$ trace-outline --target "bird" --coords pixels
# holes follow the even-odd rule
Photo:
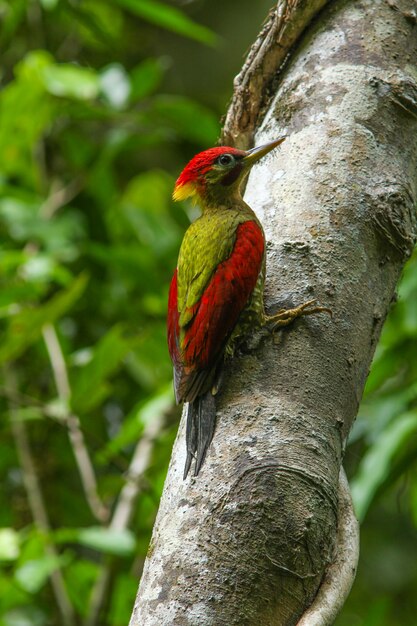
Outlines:
[[[177,265],[170,285],[168,299],[167,331],[168,347],[173,366],[174,388],[177,403],[187,402],[186,445],[186,457],[183,479],[187,477],[194,458],[194,477],[199,474],[215,432],[216,414],[215,397],[220,387],[222,367],[225,358],[233,356],[236,348],[253,328],[270,324],[272,330],[286,326],[300,316],[332,311],[311,300],[291,309],[281,309],[271,316],[266,314],[264,305],[265,261],[265,235],[261,224],[254,211],[242,198],[241,189],[242,183],[255,163],[283,142],[286,137],[281,136],[274,141],[245,151],[230,146],[212,147],[194,156],[180,174],[174,186],[173,199],[179,201],[189,198],[200,207],[201,214],[187,229],[180,247]]]

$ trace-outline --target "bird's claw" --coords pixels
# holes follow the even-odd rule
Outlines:
[[[318,302],[314,299],[313,299],[291,309],[281,309],[272,316],[266,316],[266,322],[272,324],[272,332],[290,324],[296,319],[303,316],[321,313],[328,313],[332,317],[332,311],[329,307],[315,306]]]

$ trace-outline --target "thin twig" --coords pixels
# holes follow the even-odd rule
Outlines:
[[[54,326],[51,324],[47,324],[43,327],[42,332],[50,361],[59,398],[68,404],[70,400],[71,393],[68,374],[65,361],[57,335]]]
[[[10,367],[4,369],[5,386],[7,390],[7,395],[12,431],[22,472],[23,480],[28,500],[29,507],[35,524],[44,534],[47,542],[45,548],[46,554],[58,562],[59,555],[49,537],[51,528],[36,469],[25,424],[17,414],[17,405],[15,401],[17,394],[17,385],[15,373]],[[61,615],[64,626],[75,626],[75,614],[67,592],[61,569],[57,566],[50,574],[50,578],[57,605]]]
[[[128,470],[126,482],[122,489],[111,521],[110,529],[119,531],[128,527],[131,519],[136,501],[141,489],[141,480],[150,464],[155,442],[159,436],[165,424],[165,414],[160,414],[148,423],[140,440],[137,445]]]
[[[68,433],[76,461],[87,502],[93,515],[102,523],[107,521],[109,517],[109,511],[102,501],[98,493],[97,482],[93,464],[90,457],[81,428],[79,418],[69,410],[71,395],[71,389],[65,359],[54,326],[47,323],[43,328],[43,336],[52,368],[53,375],[59,398],[65,407],[66,411],[65,421],[68,429]]]
[[[45,200],[40,209],[40,214],[44,219],[48,219],[52,218],[56,211],[70,202],[77,196],[82,189],[84,183],[81,178],[76,178],[70,182],[67,186],[63,187],[60,185],[59,181],[53,181],[51,185],[49,196]]]
[[[127,474],[125,483],[121,491],[109,526],[110,530],[121,532],[128,528],[133,514],[136,501],[141,492],[142,482],[143,477],[150,464],[155,443],[165,424],[165,414],[160,414],[147,424],[142,436],[135,449]],[[107,596],[107,592],[111,578],[115,559],[109,559],[102,569],[92,593],[89,611],[83,626],[97,626],[102,608]]]

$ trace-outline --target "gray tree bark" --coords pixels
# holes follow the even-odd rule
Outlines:
[[[250,175],[245,198],[264,224],[268,242],[266,299],[269,312],[314,298],[333,310],[333,320],[321,315],[302,319],[273,338],[263,338],[257,348],[232,360],[218,398],[217,431],[199,478],[181,480],[185,457],[184,419],[179,430],[130,626],[279,626],[331,624],[349,588],[355,566],[356,535],[346,488],[339,480],[344,445],[359,404],[375,346],[404,262],[411,252],[416,233],[417,143],[417,19],[413,0],[332,1],[306,31],[281,72],[268,72],[269,92],[274,94],[260,123],[261,110],[241,124],[245,143],[256,128],[255,145],[272,140],[284,131],[289,135],[283,146],[264,159]],[[225,131],[229,138],[240,136],[236,101]]]

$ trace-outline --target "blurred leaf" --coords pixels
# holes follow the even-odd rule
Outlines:
[[[18,558],[20,553],[19,542],[19,536],[17,532],[12,528],[0,528],[0,561],[12,561]]]
[[[115,109],[122,109],[127,103],[131,90],[130,79],[125,69],[119,64],[113,64],[106,67],[101,71],[99,80],[101,91],[108,103]]]
[[[87,275],[81,274],[71,285],[67,290],[60,292],[44,304],[34,308],[28,308],[13,316],[10,321],[6,332],[0,346],[0,363],[17,357],[29,346],[41,336],[43,326],[48,323],[53,323],[63,315],[81,296],[87,285]]]
[[[68,562],[68,557],[64,556],[55,557],[48,555],[40,559],[27,561],[18,568],[15,573],[15,579],[22,588],[29,593],[36,593],[44,586],[51,573],[55,570]]]
[[[185,14],[177,8],[163,3],[156,0],[116,0],[118,4],[126,8],[142,18],[158,26],[206,44],[213,45],[216,43],[216,36],[212,31],[205,27],[196,23]]]
[[[3,174],[16,177],[30,186],[39,187],[41,176],[40,164],[34,158],[34,152],[38,142],[43,134],[52,124],[56,111],[52,98],[46,97],[42,79],[42,73],[46,67],[52,63],[52,56],[43,51],[30,52],[15,68],[16,79],[9,83],[0,93],[0,158]]]
[[[79,529],[62,529],[55,534],[56,541],[60,543],[75,542],[106,554],[110,554],[124,557],[132,554],[135,548],[135,538],[133,533],[129,530],[117,531],[97,526],[91,526],[91,527]]]
[[[2,617],[1,626],[45,626],[47,618],[45,613],[40,608],[33,606],[22,606],[6,612]]]
[[[18,407],[14,409],[13,414],[13,419],[23,421],[30,421],[44,419],[45,417],[44,411],[40,408],[35,406],[29,406],[25,407]]]
[[[73,98],[81,100],[88,100],[96,98],[99,94],[100,84],[99,78],[95,71],[87,68],[69,64],[57,64],[45,67],[43,72],[44,84],[48,92],[56,96]]]
[[[171,197],[172,189],[172,179],[164,173],[157,170],[151,170],[132,178],[121,199],[121,206],[131,228],[136,235],[140,243],[152,249],[153,255],[159,256],[175,246],[176,250],[182,233],[171,216],[169,208],[172,203]]]
[[[20,532],[20,552],[19,565],[20,565],[28,561],[37,560],[41,560],[45,555],[48,542],[48,537],[34,525],[23,528]]]
[[[135,546],[135,540],[133,532],[129,530],[119,531],[115,531],[98,527],[92,527],[79,531],[77,539],[79,543],[108,554],[112,554],[120,556],[128,556],[133,553]]]
[[[147,331],[142,340],[127,357],[126,362],[126,366],[129,372],[132,376],[148,393],[152,393],[162,384],[172,379],[172,367],[167,355],[166,333],[165,326],[160,324],[151,325],[147,325]]]
[[[65,579],[67,584],[68,594],[74,607],[81,616],[86,616],[89,608],[89,604],[91,595],[91,591],[96,583],[100,567],[99,563],[91,561],[86,558],[78,558],[70,563],[66,568],[65,573]]]
[[[138,441],[145,425],[151,421],[158,418],[166,413],[174,404],[173,384],[171,382],[148,399],[140,403],[124,418],[119,433],[111,439],[105,449],[99,453],[98,457],[99,463],[104,463],[108,462],[110,458],[118,453],[125,447],[130,444]]]
[[[21,253],[29,263],[34,259],[39,258],[43,252],[52,253],[53,257],[45,261],[45,255],[42,262],[50,264],[48,272],[59,273],[64,276],[70,276],[69,272],[63,268],[58,268],[56,261],[72,261],[76,259],[79,253],[77,245],[85,236],[83,216],[77,212],[67,208],[63,213],[55,215],[51,218],[46,218],[42,213],[43,202],[39,196],[35,195],[21,197],[17,194],[13,195],[9,193],[0,198],[0,218],[4,223],[8,230],[9,237],[18,242],[24,242],[29,240],[33,243],[39,243],[44,249],[35,253],[28,250]]]
[[[389,598],[383,597],[375,600],[369,604],[366,608],[366,614],[364,622],[364,626],[381,626],[385,621],[388,616],[391,603]]]
[[[407,411],[409,406],[417,399],[417,382],[404,388],[383,393],[375,394],[371,397],[364,400],[361,404],[358,417],[354,424],[349,436],[349,443],[353,443],[363,436],[367,444],[374,443],[387,426],[387,425],[395,420],[397,416]]]
[[[365,396],[378,390],[398,373],[398,368],[401,367],[402,363],[401,355],[393,353],[391,351],[380,348],[376,353],[366,385],[365,392]]]
[[[4,616],[8,616],[14,608],[24,606],[28,601],[28,594],[18,586],[14,578],[13,564],[5,564],[7,565],[0,568],[0,587],[1,591],[0,598],[0,624],[4,625],[1,620]],[[17,560],[14,565],[19,562]]]
[[[130,73],[131,89],[131,94],[130,96],[132,101],[139,100],[151,94],[159,85],[162,80],[166,68],[169,62],[169,60],[165,58],[149,58],[144,61],[135,67]]]
[[[215,144],[220,133],[220,126],[217,118],[212,111],[193,101],[187,98],[178,96],[161,96],[156,97],[153,101],[152,105],[151,116],[156,117],[159,123],[166,124],[178,132],[180,136],[205,146],[210,146]]]
[[[134,604],[137,588],[137,582],[136,577],[131,574],[121,573],[117,578],[109,612],[109,624],[122,624],[125,622],[126,616],[131,613],[131,608]]]
[[[0,39],[0,43],[4,46],[9,41],[20,24],[24,17],[27,6],[27,0],[14,0],[5,3],[2,7],[2,17]]]
[[[82,41],[90,47],[99,48],[105,46],[106,51],[117,42],[118,38],[123,37],[123,31],[124,19],[123,12],[113,3],[111,4],[102,0],[83,0],[82,2],[72,3],[66,3],[65,8],[70,14],[71,27],[76,26],[79,35]]]
[[[55,8],[58,5],[59,1],[60,0],[40,0],[40,2],[42,6],[45,10],[51,10]]]
[[[409,437],[417,432],[417,411],[406,413],[400,416],[390,425],[386,429],[369,449],[363,458],[351,486],[352,496],[356,513],[359,520],[363,520],[375,494],[379,488],[388,477],[393,460]]]
[[[120,325],[116,325],[101,339],[95,347],[92,353],[92,357],[80,371],[74,372],[73,381],[72,405],[75,411],[83,413],[89,411],[106,397],[110,390],[107,384],[107,378],[115,372],[120,366],[122,360],[125,356],[132,348],[135,343],[133,339],[124,336],[124,328]]]

